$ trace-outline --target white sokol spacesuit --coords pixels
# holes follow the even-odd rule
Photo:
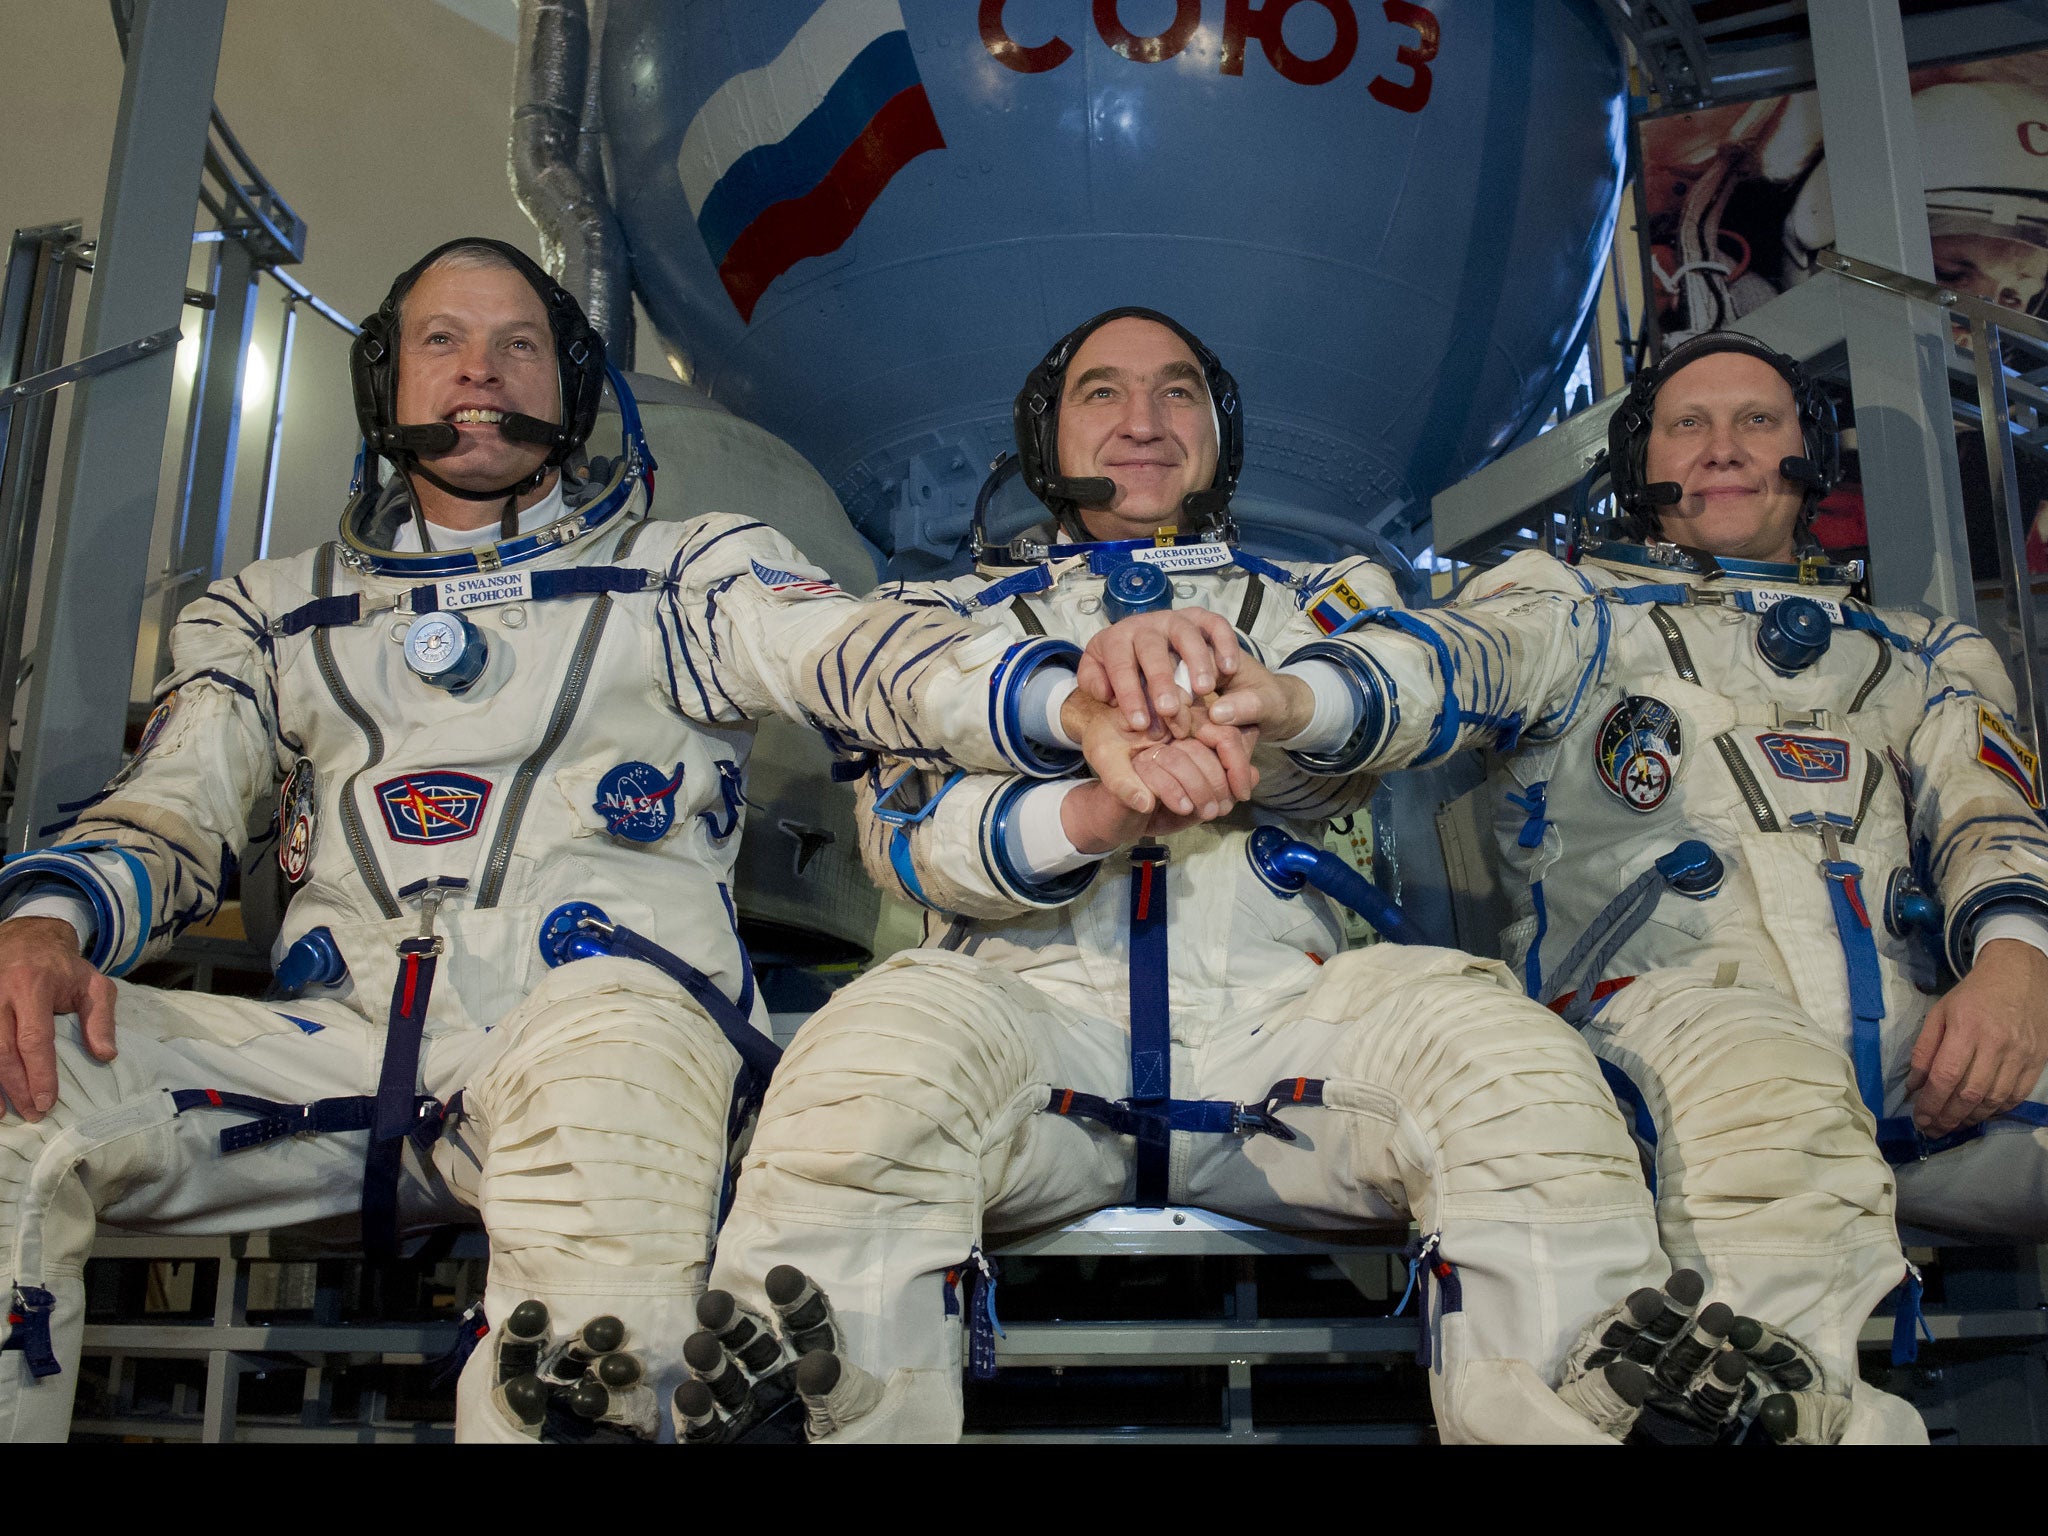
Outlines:
[[[640,960],[599,956],[549,970],[536,943],[545,917],[564,902],[587,902],[694,966],[727,1003],[727,1029],[765,1028],[730,898],[752,718],[775,712],[829,727],[845,742],[993,771],[1021,762],[995,743],[1031,657],[944,612],[855,602],[766,525],[730,516],[650,522],[643,461],[629,449],[602,481],[573,482],[526,515],[528,533],[475,548],[404,553],[403,496],[359,500],[337,541],[217,583],[180,617],[157,712],[136,758],[84,811],[64,842],[0,868],[0,901],[55,888],[85,901],[89,961],[119,978],[215,908],[253,805],[283,780],[279,858],[295,887],[276,951],[305,990],[275,1004],[118,986],[119,1057],[103,1066],[84,1051],[74,1019],[59,1019],[60,1099],[40,1124],[0,1120],[0,1271],[12,1288],[14,1321],[0,1365],[0,1441],[63,1438],[76,1382],[85,1265],[98,1219],[151,1232],[221,1232],[364,1214],[366,1231],[478,1212],[492,1243],[486,1314],[497,1325],[525,1298],[545,1300],[561,1329],[606,1312],[626,1322],[630,1349],[671,1354],[688,1331],[711,1252],[740,1054],[679,981]],[[512,1438],[513,1425],[488,1405],[496,1376],[489,1347],[474,1354],[458,1388],[458,1428],[466,1438]],[[425,678],[480,643],[488,659],[459,694]],[[403,1043],[418,1030],[416,1074]]]
[[[1577,567],[1530,552],[1474,579],[1454,610],[1378,614],[1298,655],[1342,664],[1383,705],[1341,765],[1422,763],[1474,744],[1500,750],[1489,792],[1516,920],[1501,938],[1526,990],[1582,1024],[1653,1154],[1665,1251],[1710,1275],[1717,1293],[1809,1341],[1836,1387],[1854,1387],[1868,1436],[1924,1435],[1902,1405],[1855,1382],[1856,1334],[1871,1309],[1906,1273],[1893,1226],[1893,1187],[1872,1132],[1899,1167],[1899,1214],[1950,1231],[2039,1236],[2048,1217],[2042,1132],[2032,1108],[1935,1150],[1914,1133],[1903,1085],[1934,977],[1917,920],[1953,969],[1964,970],[1988,912],[2048,904],[2048,838],[2033,800],[2032,761],[2011,723],[2012,687],[1989,642],[1965,625],[1855,603],[1848,573],[1818,561],[1781,565],[1721,559],[1711,574],[1676,547],[1605,544]]]
[[[1599,1439],[1550,1389],[1572,1340],[1595,1313],[1666,1274],[1637,1161],[1593,1057],[1571,1029],[1525,998],[1503,965],[1445,949],[1382,943],[1347,953],[1336,909],[1314,890],[1287,896],[1261,876],[1247,852],[1255,828],[1278,828],[1319,842],[1323,823],[1363,805],[1372,779],[1308,774],[1263,748],[1257,799],[1221,819],[1099,861],[1032,852],[1026,831],[1062,791],[997,774],[955,777],[885,759],[862,795],[866,858],[875,876],[929,907],[928,940],[845,988],[800,1031],[771,1086],[719,1247],[713,1282],[761,1311],[765,1277],[780,1263],[803,1269],[831,1299],[851,1359],[885,1384],[879,1403],[845,1424],[813,1405],[812,1431],[836,1440],[951,1440],[961,1432],[963,1335],[977,1323],[971,1289],[985,1232],[1020,1231],[1121,1202],[1190,1204],[1244,1217],[1318,1226],[1416,1220],[1429,1243],[1425,1297],[1431,1389],[1446,1439]],[[1014,638],[1040,634],[1083,642],[1108,623],[1106,581],[1129,562],[1165,561],[1176,602],[1225,614],[1258,652],[1276,658],[1321,633],[1306,605],[1338,581],[1372,606],[1396,601],[1387,573],[1362,559],[1327,568],[1272,566],[1214,542],[1052,548],[1049,563],[899,589],[901,600],[980,615]]]

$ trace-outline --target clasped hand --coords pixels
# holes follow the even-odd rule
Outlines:
[[[1067,834],[1081,852],[1103,852],[1226,814],[1251,796],[1259,777],[1250,755],[1262,731],[1285,739],[1305,727],[1314,703],[1305,685],[1270,672],[1244,651],[1227,620],[1205,609],[1181,609],[1130,617],[1093,636],[1079,666],[1076,690],[1063,710],[1063,725],[1081,745],[1098,779],[1069,793],[1062,812]]]

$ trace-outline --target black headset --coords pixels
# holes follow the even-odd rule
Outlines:
[[[1049,509],[1069,536],[1084,542],[1094,538],[1078,520],[1079,507],[1106,504],[1115,494],[1114,481],[1103,477],[1075,478],[1060,474],[1057,465],[1058,418],[1066,371],[1075,353],[1091,335],[1112,321],[1133,316],[1165,326],[1185,343],[1201,367],[1215,415],[1219,437],[1217,466],[1210,487],[1187,494],[1182,503],[1183,532],[1215,533],[1234,541],[1237,531],[1228,509],[1242,469],[1244,450],[1243,418],[1237,383],[1214,352],[1175,319],[1148,307],[1126,306],[1099,313],[1061,338],[1028,376],[1014,403],[1013,421],[1022,478],[1034,496]]]
[[[1646,481],[1646,460],[1656,398],[1663,385],[1680,370],[1704,357],[1730,351],[1754,357],[1770,365],[1790,387],[1803,438],[1804,455],[1784,457],[1779,466],[1781,475],[1806,487],[1800,522],[1802,529],[1810,522],[1815,506],[1841,479],[1840,430],[1833,401],[1793,358],[1740,331],[1710,331],[1682,343],[1654,366],[1640,371],[1609,420],[1606,465],[1619,508],[1610,536],[1638,543],[1660,537],[1659,508],[1677,503],[1684,493],[1676,483]]]
[[[605,347],[574,297],[523,252],[505,242],[483,237],[462,237],[434,248],[397,278],[376,313],[364,319],[349,355],[356,414],[367,446],[366,479],[375,484],[374,458],[384,456],[403,472],[418,473],[444,491],[468,500],[491,501],[531,491],[581,447],[593,429],[606,378]],[[420,463],[419,453],[452,449],[456,433],[446,423],[400,424],[396,418],[399,316],[405,296],[425,271],[444,256],[461,249],[485,249],[502,257],[532,285],[548,316],[559,369],[561,422],[555,423],[513,412],[499,428],[505,437],[548,447],[548,457],[529,477],[513,485],[480,492],[449,485]]]

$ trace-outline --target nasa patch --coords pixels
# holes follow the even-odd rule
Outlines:
[[[771,592],[801,600],[843,595],[843,591],[820,570],[814,569],[808,572],[798,572],[769,567],[757,560],[749,560],[756,579]]]
[[[1596,766],[1602,785],[1633,810],[1646,813],[1656,810],[1668,796],[1677,772],[1683,746],[1678,714],[1671,706],[1649,696],[1627,696],[1604,717],[1596,740]]]
[[[1850,751],[1847,743],[1841,739],[1799,736],[1773,732],[1760,734],[1757,739],[1776,775],[1781,778],[1808,783],[1841,782],[1848,777]]]
[[[439,770],[407,774],[376,785],[374,792],[388,832],[394,841],[406,844],[438,844],[466,839],[477,832],[492,786],[488,780],[458,771]]]
[[[650,764],[631,760],[607,770],[599,780],[594,808],[605,820],[608,835],[641,843],[655,843],[670,832],[675,822],[674,799],[684,780],[684,766],[680,761],[669,775]]]
[[[288,882],[295,886],[303,882],[309,872],[316,825],[316,772],[310,759],[300,757],[279,790],[279,833],[277,857],[280,868]]]

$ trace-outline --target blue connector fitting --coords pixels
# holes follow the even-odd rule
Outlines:
[[[609,938],[612,925],[604,911],[592,903],[573,901],[557,906],[543,918],[537,941],[542,959],[551,969],[581,959],[600,957],[611,953]]]
[[[1261,880],[1280,895],[1293,896],[1310,884],[1360,915],[1386,940],[1406,944],[1427,944],[1432,942],[1394,901],[1336,854],[1291,837],[1271,825],[1255,828],[1247,843],[1248,858]]]
[[[1826,653],[1832,640],[1833,624],[1825,609],[1813,599],[1796,596],[1779,600],[1762,617],[1755,636],[1756,648],[1770,668],[1788,678],[1812,666]]]
[[[1884,911],[1886,926],[1893,937],[1903,939],[1917,933],[1939,937],[1944,929],[1944,915],[1938,901],[1921,889],[1907,868],[1901,867],[1893,870],[1888,878]]]
[[[347,965],[329,928],[322,926],[310,930],[293,944],[279,963],[275,973],[276,992],[282,997],[295,999],[313,986],[334,986],[347,977]]]
[[[428,685],[456,694],[466,691],[481,675],[488,661],[488,645],[483,635],[469,619],[459,613],[433,612],[420,615],[409,624],[402,647],[408,667]]]
[[[1141,613],[1163,611],[1172,608],[1173,594],[1172,583],[1166,572],[1156,565],[1134,560],[1116,567],[1106,579],[1103,598],[1104,611],[1114,622]]]
[[[1703,841],[1689,839],[1680,843],[1670,852],[1656,860],[1656,868],[1671,890],[1690,899],[1703,900],[1716,894],[1725,880],[1725,866],[1721,858]]]

